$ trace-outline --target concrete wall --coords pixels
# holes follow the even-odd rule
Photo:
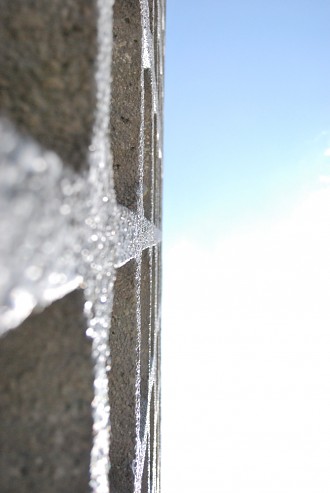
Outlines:
[[[159,444],[160,260],[160,244],[154,241],[147,248],[139,247],[136,256],[109,274],[108,294],[111,324],[106,327],[110,347],[111,369],[108,373],[110,412],[110,473],[103,485],[91,481],[90,456],[96,434],[91,404],[95,393],[95,373],[91,338],[85,335],[91,321],[86,316],[86,279],[77,266],[76,284],[62,297],[56,295],[48,306],[37,298],[30,315],[22,317],[21,324],[6,324],[4,315],[0,347],[0,492],[86,493],[90,491],[100,493],[159,492]],[[42,149],[54,152],[74,182],[88,185],[92,136],[98,105],[107,103],[98,101],[97,64],[102,64],[100,53],[100,12],[108,0],[4,0],[1,5],[0,24],[0,118],[5,118],[15,130],[18,139],[29,139]],[[164,7],[162,0],[116,0],[113,5],[112,26],[112,79],[109,132],[112,160],[105,164],[113,169],[107,185],[116,202],[133,212],[138,223],[144,217],[161,230],[161,163],[162,133]],[[5,214],[12,218],[13,229],[20,213],[20,192],[15,191],[15,178],[9,180],[8,167],[0,170],[8,198]],[[26,275],[15,272],[15,280],[5,271],[9,281],[4,281],[1,313],[7,312],[6,298],[19,290]],[[32,235],[39,220],[34,214],[26,223],[21,234],[23,242]],[[84,220],[81,214],[68,220],[67,231],[77,222],[84,235]],[[40,256],[32,261],[30,255],[23,259],[24,272],[31,272]],[[125,240],[126,230],[119,221],[112,233]],[[14,241],[11,256],[25,254]],[[82,208],[79,194],[72,201],[71,208]],[[71,245],[78,260],[81,253],[77,242]],[[43,239],[44,244],[33,248],[47,253],[47,241]],[[1,260],[4,270],[9,261],[3,253]],[[16,166],[17,153],[11,156],[12,165]],[[33,278],[27,289],[35,290]],[[66,179],[59,177],[61,188]]]

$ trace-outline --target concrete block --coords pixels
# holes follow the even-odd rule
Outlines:
[[[13,244],[11,260],[20,252],[20,270],[10,271],[0,282],[0,421],[0,491],[4,492],[151,493],[160,492],[159,475],[160,412],[159,407],[160,303],[160,248],[158,231],[161,227],[161,177],[164,11],[164,2],[160,0],[51,0],[4,0],[1,5],[0,28],[0,119],[6,119],[15,135],[15,148],[0,138],[0,156],[7,162],[0,171],[8,203],[6,212],[13,220],[0,223],[0,231],[9,224],[21,246]],[[26,182],[27,191],[16,183],[22,163],[31,175],[46,166],[50,150],[58,161],[54,186],[60,190],[45,197],[42,193],[47,175]],[[47,252],[54,252],[47,243],[47,234],[38,234],[38,226],[45,228],[51,235],[66,234],[65,247],[56,247],[55,256],[64,262],[54,262],[53,278],[40,264],[40,252],[47,261]],[[12,290],[21,295],[16,305],[35,299],[19,324],[9,324],[5,314]],[[66,289],[41,298],[34,293],[56,276],[67,278]],[[34,212],[18,225],[21,208],[27,205]],[[0,254],[0,265],[10,265],[7,253]],[[60,220],[48,218],[49,211],[55,214],[57,207]],[[24,151],[31,142],[35,154]],[[56,201],[50,209],[47,201]],[[28,272],[29,285],[24,284]],[[59,266],[66,264],[65,273]]]
[[[97,5],[95,1],[51,0],[3,0],[1,5],[0,28],[0,111],[23,132],[33,137],[44,147],[55,151],[62,159],[64,163],[78,169],[87,168],[86,155],[90,140],[94,118],[95,102],[95,84],[94,75],[97,50]]]
[[[90,356],[91,346],[90,340],[85,336],[86,321],[83,316],[83,291],[77,291],[50,305],[41,313],[32,315],[18,328],[7,333],[0,341],[0,365],[1,369],[0,388],[0,472],[0,491],[4,493],[18,492],[23,493],[42,491],[56,493],[60,491],[88,492],[90,451],[92,443],[92,419],[90,403],[93,397],[93,370]]]

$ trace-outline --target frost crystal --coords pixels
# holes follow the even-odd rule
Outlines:
[[[0,321],[0,335],[9,329],[16,326],[25,319],[36,305],[42,307],[63,296],[78,286],[82,279],[78,269],[78,229],[70,224],[74,208],[81,191],[82,180],[73,180],[68,171],[63,169],[60,159],[52,152],[43,150],[32,140],[19,136],[6,121],[0,120],[0,161],[1,165],[0,196],[0,232],[1,236],[0,251],[2,262],[0,266],[0,298],[1,302]]]

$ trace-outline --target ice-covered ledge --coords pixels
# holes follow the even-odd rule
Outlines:
[[[160,240],[162,82],[164,7],[162,1],[147,1],[101,0],[91,2],[60,0],[56,9],[40,0],[31,4],[18,0],[6,1],[3,7],[0,56],[0,148],[1,170],[0,229],[4,240],[1,245],[0,318],[0,362],[4,376],[1,389],[5,397],[0,413],[4,426],[0,435],[0,491],[65,491],[122,492],[159,491],[159,244]],[[53,358],[67,373],[67,382],[57,381],[56,372],[47,377],[38,370],[47,367],[49,347]],[[44,378],[53,390],[53,407],[44,406]],[[91,354],[90,362],[85,357],[70,371],[68,361],[87,352]],[[41,343],[40,352],[31,370],[32,346]],[[84,304],[79,304],[72,290],[83,288]],[[90,442],[90,473],[86,473],[86,452]],[[35,328],[41,324],[48,336],[47,343]],[[65,303],[60,302],[38,314],[39,310],[65,296]],[[79,390],[69,383],[71,378],[84,381]],[[72,436],[78,441],[74,451],[67,453]],[[14,426],[22,431],[13,439],[9,430]],[[85,340],[72,329],[75,325],[86,334]],[[39,429],[29,429],[29,423],[36,422],[36,416]],[[63,326],[67,326],[65,337],[58,337]],[[47,438],[49,445],[47,449],[39,435]],[[77,418],[85,428],[77,431]],[[91,413],[84,404],[90,399]],[[90,398],[92,380],[94,397]],[[30,84],[22,91],[27,78]],[[65,351],[60,347],[66,339]],[[35,401],[28,405],[32,394]]]

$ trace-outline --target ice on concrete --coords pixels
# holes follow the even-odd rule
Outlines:
[[[76,288],[82,280],[78,267],[78,230],[71,222],[74,209],[81,191],[82,180],[73,181],[68,171],[63,169],[62,163],[55,153],[43,149],[30,139],[17,134],[12,126],[6,120],[0,120],[0,233],[1,237],[0,250],[1,263],[0,268],[0,335],[21,323],[36,306],[43,307]]]
[[[80,286],[85,294],[85,315],[88,323],[87,334],[92,340],[92,356],[94,364],[94,399],[92,403],[94,443],[91,453],[90,484],[93,493],[109,493],[109,481],[110,405],[108,395],[108,373],[111,367],[109,339],[116,269],[132,259],[136,259],[136,273],[135,277],[137,342],[136,353],[136,455],[134,463],[135,480],[134,485],[135,493],[141,492],[143,467],[148,449],[149,492],[151,487],[151,476],[157,478],[157,466],[156,441],[158,421],[157,352],[157,337],[154,338],[153,359],[150,363],[148,387],[146,422],[141,422],[141,275],[142,251],[160,242],[160,230],[144,217],[143,196],[144,149],[144,70],[151,71],[153,114],[158,115],[158,99],[153,39],[151,34],[148,2],[141,0],[142,29],[141,78],[141,119],[139,149],[139,174],[137,211],[133,212],[118,204],[115,196],[109,135],[112,33],[112,0],[98,0],[98,52],[95,77],[96,87],[96,106],[93,131],[88,158],[89,168],[87,175],[77,175],[53,152],[43,148],[31,138],[20,135],[10,122],[0,118],[0,259],[0,336],[16,327],[34,310],[39,310]],[[155,318],[156,336],[159,329],[158,310],[158,293],[150,297],[150,312]],[[158,262],[158,252],[155,248],[155,257],[150,252],[149,273],[151,282],[158,284],[157,270],[153,281],[153,265]],[[153,222],[160,209],[160,194],[151,197],[151,218]],[[150,442],[150,410],[153,405],[155,410],[154,428],[154,444]],[[161,39],[156,35],[156,49],[162,51]],[[155,189],[155,175],[152,167],[151,186]],[[161,142],[153,142],[152,149],[161,147]],[[154,121],[152,117],[152,141],[155,137]],[[159,485],[153,484],[153,491],[159,491]]]
[[[110,366],[109,331],[111,318],[115,270],[131,259],[139,256],[144,249],[160,242],[160,231],[140,214],[135,213],[116,203],[111,176],[111,160],[101,137],[95,138],[90,156],[90,171],[87,179],[76,175],[66,168],[55,153],[43,149],[31,139],[19,135],[7,121],[0,119],[0,230],[2,239],[0,249],[1,261],[0,272],[0,335],[17,326],[35,309],[41,309],[79,286],[84,288],[86,301],[85,312],[88,322],[87,335],[93,339],[92,356],[95,364],[94,399],[92,405],[94,421],[94,445],[91,457],[91,484],[93,491],[99,493],[108,491],[106,486],[109,467],[109,430],[108,373]]]

